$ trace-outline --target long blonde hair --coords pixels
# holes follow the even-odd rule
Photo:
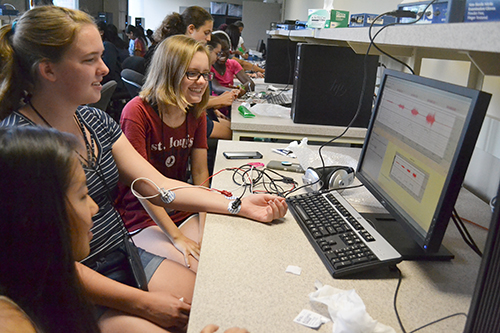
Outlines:
[[[43,60],[48,60],[52,62],[59,62],[74,40],[76,35],[84,25],[95,24],[93,18],[84,12],[56,6],[40,6],[27,11],[14,23],[6,25],[0,28],[0,119],[4,118],[21,106],[22,98],[30,93],[37,79],[37,72],[38,64]]]
[[[210,55],[204,45],[191,38],[184,35],[175,35],[166,39],[159,44],[155,52],[147,72],[146,80],[140,93],[140,97],[151,105],[156,105],[164,107],[168,105],[176,106],[183,110],[189,109],[196,117],[199,117],[206,107],[209,97],[209,88],[206,89],[201,101],[193,106],[187,101],[180,88],[183,79],[195,54],[201,52],[207,55],[207,63]]]

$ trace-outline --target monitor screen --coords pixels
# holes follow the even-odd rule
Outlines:
[[[434,80],[390,70],[385,70],[378,97],[372,116],[358,166],[357,176],[367,188],[402,226],[425,252],[438,252],[459,191],[489,103],[490,95],[482,92]]]

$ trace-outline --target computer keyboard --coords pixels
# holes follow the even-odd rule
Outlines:
[[[336,191],[318,192],[299,195],[287,198],[287,202],[291,212],[310,242],[330,273],[334,278],[382,266],[398,264],[402,259],[401,255]]]
[[[283,93],[277,93],[273,94],[268,94],[266,97],[267,102],[271,104],[276,104],[280,105],[287,106],[292,104],[292,100],[289,94]]]

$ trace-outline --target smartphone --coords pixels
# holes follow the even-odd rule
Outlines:
[[[305,172],[299,163],[294,163],[286,161],[281,161],[273,160],[268,163],[266,167],[270,169],[286,171],[294,172],[303,173]]]
[[[256,151],[238,151],[234,152],[223,152],[224,157],[228,159],[261,159],[263,156],[260,152]]]

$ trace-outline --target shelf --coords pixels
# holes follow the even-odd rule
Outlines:
[[[408,57],[449,59],[454,60],[470,60],[486,75],[500,75],[500,67],[498,63],[500,48],[500,22],[483,22],[479,23],[460,23],[416,25],[401,25],[388,27],[377,36],[376,43],[391,54]],[[268,35],[277,38],[284,38],[288,37],[293,40],[315,43],[327,43],[342,46],[350,46],[356,53],[365,53],[370,42],[368,36],[369,28],[338,28],[336,29],[312,29],[287,31],[283,30],[268,31]],[[380,27],[373,27],[372,35],[376,34]],[[376,54],[375,49],[370,52]]]

